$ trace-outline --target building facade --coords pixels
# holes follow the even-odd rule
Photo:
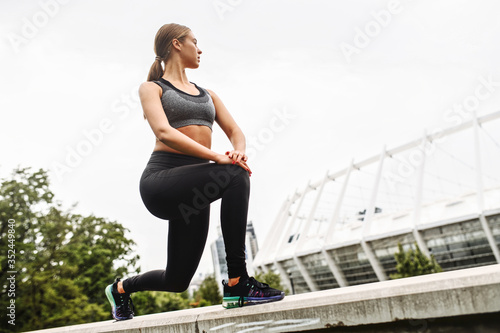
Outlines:
[[[423,134],[422,138],[391,149],[384,147],[379,154],[359,162],[352,161],[345,169],[327,173],[318,181],[308,183],[305,188],[286,199],[254,263],[256,269],[263,272],[271,270],[279,273],[287,287],[295,293],[314,291],[386,280],[396,271],[395,253],[400,242],[405,250],[416,245],[428,256],[433,254],[444,271],[500,263],[500,111],[480,117],[471,117],[452,127]]]

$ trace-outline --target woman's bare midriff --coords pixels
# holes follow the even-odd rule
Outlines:
[[[209,149],[211,149],[212,130],[209,127],[201,125],[190,125],[182,127],[176,129],[195,141]],[[168,146],[158,140],[156,140],[154,151],[163,151],[181,154],[185,154]]]

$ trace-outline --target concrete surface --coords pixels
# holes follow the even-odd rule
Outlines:
[[[418,327],[427,327],[438,319],[453,317],[460,318],[469,318],[473,321],[482,316],[494,321],[499,318],[498,326],[500,331],[500,265],[491,265],[482,267],[374,283],[291,296],[286,296],[284,300],[273,303],[226,310],[219,305],[136,317],[131,320],[119,322],[108,321],[36,331],[45,333],[68,332],[127,332],[155,333],[159,332],[180,333],[278,332],[291,332],[324,330],[340,332],[334,328],[348,329],[362,325],[397,325],[407,327],[407,331],[432,332]],[[402,332],[406,330],[398,329],[394,331]]]

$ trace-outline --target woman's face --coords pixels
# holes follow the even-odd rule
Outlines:
[[[192,32],[190,31],[188,35],[184,39],[181,43],[181,54],[184,64],[185,68],[198,68],[200,61],[200,56],[202,52],[197,45],[197,41]]]

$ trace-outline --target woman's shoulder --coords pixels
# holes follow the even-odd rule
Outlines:
[[[204,88],[202,88],[206,90],[213,100],[214,99],[219,99],[219,98],[216,93],[212,90],[210,89]]]
[[[142,83],[141,83],[139,87],[139,94],[147,94],[156,93],[159,91],[163,92],[163,88],[158,81],[146,81]]]
[[[141,83],[139,87],[140,88],[151,89],[155,87],[161,87],[161,82],[157,80],[152,80],[154,81],[146,81]]]

